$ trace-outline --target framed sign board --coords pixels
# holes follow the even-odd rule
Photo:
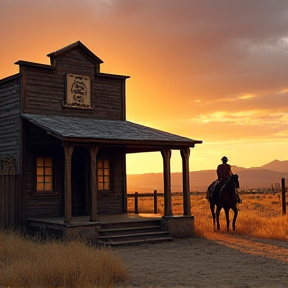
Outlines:
[[[66,97],[64,104],[65,107],[77,108],[86,109],[91,109],[91,81],[89,76],[78,75],[72,74],[67,74]]]

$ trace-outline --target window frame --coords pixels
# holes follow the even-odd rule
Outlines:
[[[38,196],[42,196],[57,195],[60,193],[58,192],[57,191],[57,187],[56,182],[57,184],[56,174],[57,176],[56,167],[56,163],[55,157],[54,157],[50,155],[36,155],[34,159],[34,178],[35,176],[34,185],[34,194]],[[52,160],[52,164],[51,167],[46,167],[47,168],[52,168],[52,170],[51,175],[46,175],[44,171],[44,174],[42,175],[38,175],[37,172],[37,168],[41,166],[38,166],[37,163],[37,159],[40,159],[38,158],[43,158],[44,160],[44,170],[45,170],[45,160],[46,158],[50,158]],[[37,186],[39,182],[37,181],[38,176],[43,176],[45,179],[45,176],[50,176],[52,177],[52,189],[50,190],[38,190]],[[45,180],[43,183],[44,183],[45,186]]]
[[[112,183],[113,185],[112,176],[112,162],[110,158],[106,157],[100,157],[102,158],[98,158],[96,162],[97,180],[97,191],[101,193],[108,193],[113,192],[113,188]],[[104,189],[104,186],[103,189],[99,189],[99,177],[102,176],[103,176],[103,180],[106,176],[104,170],[105,172],[105,167],[103,167],[103,174],[102,172],[100,176],[99,173],[99,169],[98,167],[99,161],[108,161],[109,164],[109,189]],[[107,182],[103,181],[103,185],[105,185],[105,183],[108,183],[108,180]]]

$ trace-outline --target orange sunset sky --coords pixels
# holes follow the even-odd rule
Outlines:
[[[288,160],[288,0],[282,0],[89,0],[0,0],[0,79],[18,72],[18,65],[14,65],[15,61],[22,60],[45,64],[50,64],[46,55],[79,40],[105,63],[100,66],[101,72],[131,76],[126,83],[126,102],[127,120],[194,139],[203,140],[203,144],[196,145],[190,155],[190,170],[216,169],[222,156],[227,156],[230,164],[246,168],[261,166],[275,159]],[[134,173],[162,172],[162,157],[160,152],[127,156],[127,173]],[[181,157],[179,151],[172,151],[171,172],[181,171]]]

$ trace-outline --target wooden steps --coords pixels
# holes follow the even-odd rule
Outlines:
[[[169,231],[165,231],[161,229],[161,220],[148,220],[146,221],[141,221],[109,223],[101,223],[99,232],[98,241],[99,245],[109,246],[132,245],[147,243],[154,243],[168,241],[173,241]]]

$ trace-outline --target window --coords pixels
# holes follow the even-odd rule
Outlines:
[[[99,159],[97,162],[97,166],[98,184],[98,190],[110,190],[110,161],[107,159]]]
[[[53,189],[53,161],[51,157],[37,157],[36,160],[36,186],[36,190],[39,192],[52,191]]]

